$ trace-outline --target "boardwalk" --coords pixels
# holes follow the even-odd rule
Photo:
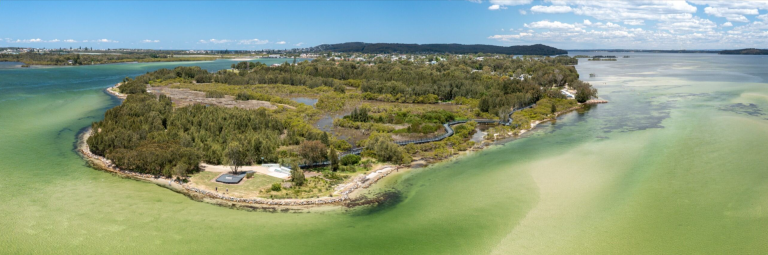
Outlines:
[[[440,141],[454,135],[454,131],[451,126],[465,123],[470,121],[474,121],[481,124],[496,124],[508,126],[513,122],[512,116],[515,112],[534,107],[536,104],[532,104],[525,107],[515,109],[508,114],[506,121],[499,120],[481,119],[463,120],[447,122],[442,125],[447,133],[434,137],[414,140],[400,141],[394,142],[397,144],[403,146],[410,144],[421,144]],[[301,168],[307,168],[320,167],[330,165],[330,161],[327,161],[310,164],[304,164],[298,166]],[[351,154],[360,155],[364,148],[362,147],[358,147],[345,152],[340,153],[338,157],[343,157]]]

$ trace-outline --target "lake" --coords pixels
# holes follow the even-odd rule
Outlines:
[[[73,150],[76,132],[103,118],[104,111],[120,103],[103,93],[103,89],[124,79],[160,68],[199,65],[210,71],[228,68],[234,61],[121,64],[0,70],[0,216],[0,253],[115,254],[123,253],[266,254],[614,254],[634,253],[651,254],[768,254],[768,156],[768,73],[766,56],[726,56],[707,54],[614,53],[619,61],[582,61],[577,67],[582,79],[597,86],[601,98],[611,101],[584,112],[564,115],[555,123],[543,124],[523,138],[457,159],[393,176],[377,184],[378,189],[397,189],[395,202],[380,207],[307,213],[272,213],[235,210],[198,202],[153,184],[126,179],[89,168]]]

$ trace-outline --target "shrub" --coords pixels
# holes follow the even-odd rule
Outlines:
[[[360,162],[361,158],[360,156],[352,154],[348,154],[350,155],[346,155],[341,158],[341,164],[345,166],[354,165]]]
[[[206,93],[206,98],[224,98],[225,94],[223,92],[217,91],[209,91],[207,92]]]
[[[254,99],[254,97],[250,94],[245,92],[241,92],[236,95],[236,100],[238,100],[245,101]]]
[[[340,151],[346,151],[351,149],[352,147],[350,143],[345,140],[335,140],[332,144],[331,148],[332,147]]]
[[[406,164],[410,163],[412,159],[403,148],[393,142],[389,134],[373,132],[368,139],[361,141],[361,145],[366,147],[363,152],[364,155],[369,155],[376,158],[379,161],[386,161],[401,164]]]
[[[246,174],[246,178],[251,179],[249,178],[253,178],[254,174],[254,172],[249,172]]]
[[[342,178],[341,176],[334,172],[330,171],[324,171],[323,173],[323,177],[330,180],[341,180]]]
[[[271,191],[280,191],[282,190],[282,186],[281,183],[273,183],[271,186]]]

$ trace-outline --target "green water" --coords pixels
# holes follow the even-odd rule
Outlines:
[[[386,179],[380,186],[401,190],[399,202],[377,208],[311,213],[270,213],[233,210],[194,201],[156,185],[119,178],[88,168],[72,150],[76,132],[102,117],[105,110],[118,104],[101,90],[126,77],[177,64],[162,63],[0,70],[0,253],[133,254],[137,253],[252,254],[691,254],[768,254],[768,119],[768,74],[765,69],[768,58],[759,56],[724,56],[700,54],[633,54],[632,58],[611,62],[584,62],[577,67],[583,77],[595,72],[598,78],[583,78],[597,85],[602,97],[612,102],[584,112],[566,115],[553,124],[544,124],[525,138],[459,159]],[[189,63],[211,70],[227,68],[233,61]]]

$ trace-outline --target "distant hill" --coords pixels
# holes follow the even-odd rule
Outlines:
[[[540,44],[525,46],[513,46],[475,45],[451,44],[408,44],[386,43],[375,43],[349,42],[348,43],[332,44],[325,44],[314,47],[310,50],[315,51],[350,52],[356,52],[376,54],[379,53],[447,53],[462,54],[485,53],[497,54],[520,55],[556,55],[567,54],[567,51]]]
[[[730,50],[725,50],[718,52],[721,54],[729,54],[748,55],[768,55],[768,50],[764,49],[760,49],[748,48],[750,49]]]

